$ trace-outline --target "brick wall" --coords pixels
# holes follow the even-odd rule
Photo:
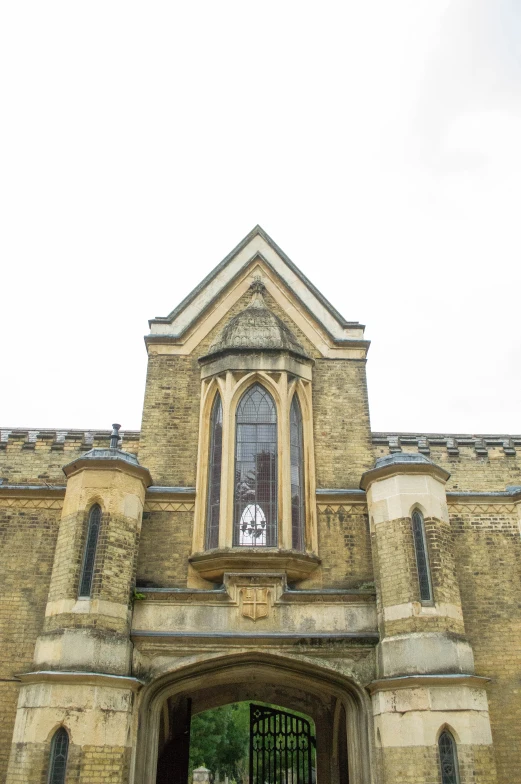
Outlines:
[[[451,476],[447,483],[447,491],[472,491],[476,492],[495,491],[504,491],[508,485],[521,485],[521,436],[466,436],[434,435],[426,436],[406,434],[373,433],[372,438],[375,458],[397,451],[410,452],[422,452],[427,458],[450,472]]]
[[[137,584],[142,586],[157,587],[186,587],[188,568],[188,560],[192,547],[193,512],[144,512],[137,568]]]
[[[51,484],[66,485],[62,467],[94,447],[108,448],[110,439],[110,431],[91,432],[79,430],[65,431],[52,431],[12,429],[1,429],[0,434],[0,477],[4,484],[31,484],[40,485]],[[131,431],[123,434],[120,446],[129,452],[137,453],[139,445],[139,433]]]
[[[0,782],[4,781],[11,744],[19,685],[14,676],[18,673],[31,670],[35,641],[42,628],[60,515],[60,510],[12,507],[0,507],[0,573],[2,577],[2,591],[0,603],[0,765]]]
[[[307,588],[322,586],[326,588],[356,588],[361,585],[373,582],[373,568],[371,556],[371,547],[367,511],[363,505],[331,505],[319,505],[318,522],[318,549],[323,565],[307,580],[298,587]]]
[[[488,688],[490,715],[498,772],[498,784],[511,784],[519,779],[521,770],[521,747],[519,740],[521,733],[521,540],[515,511],[499,506],[486,508],[475,506],[451,505],[449,509],[455,544],[455,555],[467,636],[474,650],[476,674],[493,678]]]

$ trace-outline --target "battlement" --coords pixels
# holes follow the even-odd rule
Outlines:
[[[112,430],[55,429],[10,428],[0,428],[0,449],[13,448],[17,447],[28,449],[44,448],[48,447],[52,449],[62,449],[78,446],[85,449],[100,448],[108,446]],[[125,441],[125,450],[132,452],[136,450],[131,447],[139,443],[140,431],[125,431],[120,433],[119,448],[122,448],[123,441]]]
[[[431,433],[427,434],[415,433],[383,432],[372,432],[372,444],[377,447],[387,447],[390,453],[415,451],[428,455],[431,451],[431,447],[444,448],[449,456],[457,457],[462,450],[473,450],[476,456],[482,457],[487,456],[490,450],[501,449],[506,456],[516,456],[516,448],[521,448],[521,435],[473,434],[447,434]]]
[[[63,484],[65,478],[61,467],[93,448],[109,448],[111,430],[57,429],[15,428],[0,428],[0,483],[18,483],[39,484],[44,483]],[[124,431],[120,436],[118,447],[130,453],[138,454],[140,431]]]
[[[480,434],[400,433],[373,432],[372,436],[375,458],[395,453],[420,453],[428,457],[431,461],[447,470],[451,474],[447,484],[447,491],[502,492],[509,486],[521,486],[521,435],[495,434]]]

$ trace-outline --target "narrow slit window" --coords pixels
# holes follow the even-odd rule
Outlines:
[[[300,551],[304,550],[305,538],[305,512],[304,489],[304,462],[302,417],[300,405],[295,395],[292,401],[290,412],[290,451],[291,473],[291,504],[292,526],[292,548]]]
[[[51,744],[48,784],[64,784],[65,782],[69,742],[68,734],[64,727],[60,727],[53,736]]]
[[[440,735],[438,743],[440,763],[442,784],[459,784],[460,780],[459,777],[456,744],[452,735],[449,731],[445,730]]]
[[[101,521],[101,507],[96,503],[91,509],[89,514],[87,535],[78,598],[89,598],[91,597],[97,546]]]
[[[209,465],[206,530],[206,549],[218,548],[219,532],[220,499],[221,485],[222,455],[222,437],[223,415],[221,396],[217,394],[213,404],[211,418]]]
[[[412,526],[417,567],[420,595],[421,602],[431,602],[433,598],[429,563],[428,556],[424,521],[422,513],[418,509],[414,509],[412,516]]]
[[[234,496],[234,546],[277,546],[278,541],[277,518],[277,417],[275,404],[270,394],[260,384],[254,384],[243,396],[237,408],[236,425]]]

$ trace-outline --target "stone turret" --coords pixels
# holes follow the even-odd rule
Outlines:
[[[449,473],[421,454],[397,452],[377,459],[375,467],[362,476],[361,487],[366,491],[371,533],[374,569],[377,591],[379,633],[377,678],[369,687],[372,694],[376,739],[384,781],[405,780],[408,772],[414,773],[414,780],[427,781],[437,764],[436,728],[447,727],[458,736],[460,756],[470,768],[484,761],[494,771],[487,697],[485,691],[487,679],[475,675],[473,651],[466,637],[445,490]]]
[[[128,782],[131,757],[133,695],[141,683],[131,676],[131,651],[130,630],[135,569],[145,493],[152,480],[148,470],[142,467],[135,456],[118,448],[118,424],[113,429],[110,449],[94,448],[64,467],[67,483],[43,627],[35,647],[33,671],[20,675],[21,686],[7,781],[11,784],[23,781],[41,781],[48,776],[50,738],[61,723],[65,723],[68,742],[68,770],[74,771],[81,761],[81,781]]]
[[[135,579],[135,563],[146,488],[152,481],[148,470],[140,465],[136,456],[117,448],[117,429],[108,449],[94,448],[64,467],[67,484],[43,629],[36,646],[35,663],[40,669],[92,669],[124,675],[129,672],[131,650],[129,636],[130,629],[131,595]],[[95,545],[92,586],[88,596],[80,595],[80,579],[85,560],[90,511],[95,503],[101,508],[101,521]]]

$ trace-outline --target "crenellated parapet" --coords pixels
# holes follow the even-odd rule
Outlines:
[[[93,448],[105,448],[109,446],[111,431],[107,430],[14,428],[2,427],[0,431],[0,485],[9,483],[41,485],[52,484],[63,485],[62,466]],[[118,446],[127,452],[137,454],[139,447],[140,431],[126,431],[120,435]]]
[[[521,475],[521,435],[497,434],[464,434],[372,432],[372,442],[375,459],[392,454],[421,454],[450,473],[447,483],[447,492],[463,491],[504,491],[506,486],[519,484]]]

